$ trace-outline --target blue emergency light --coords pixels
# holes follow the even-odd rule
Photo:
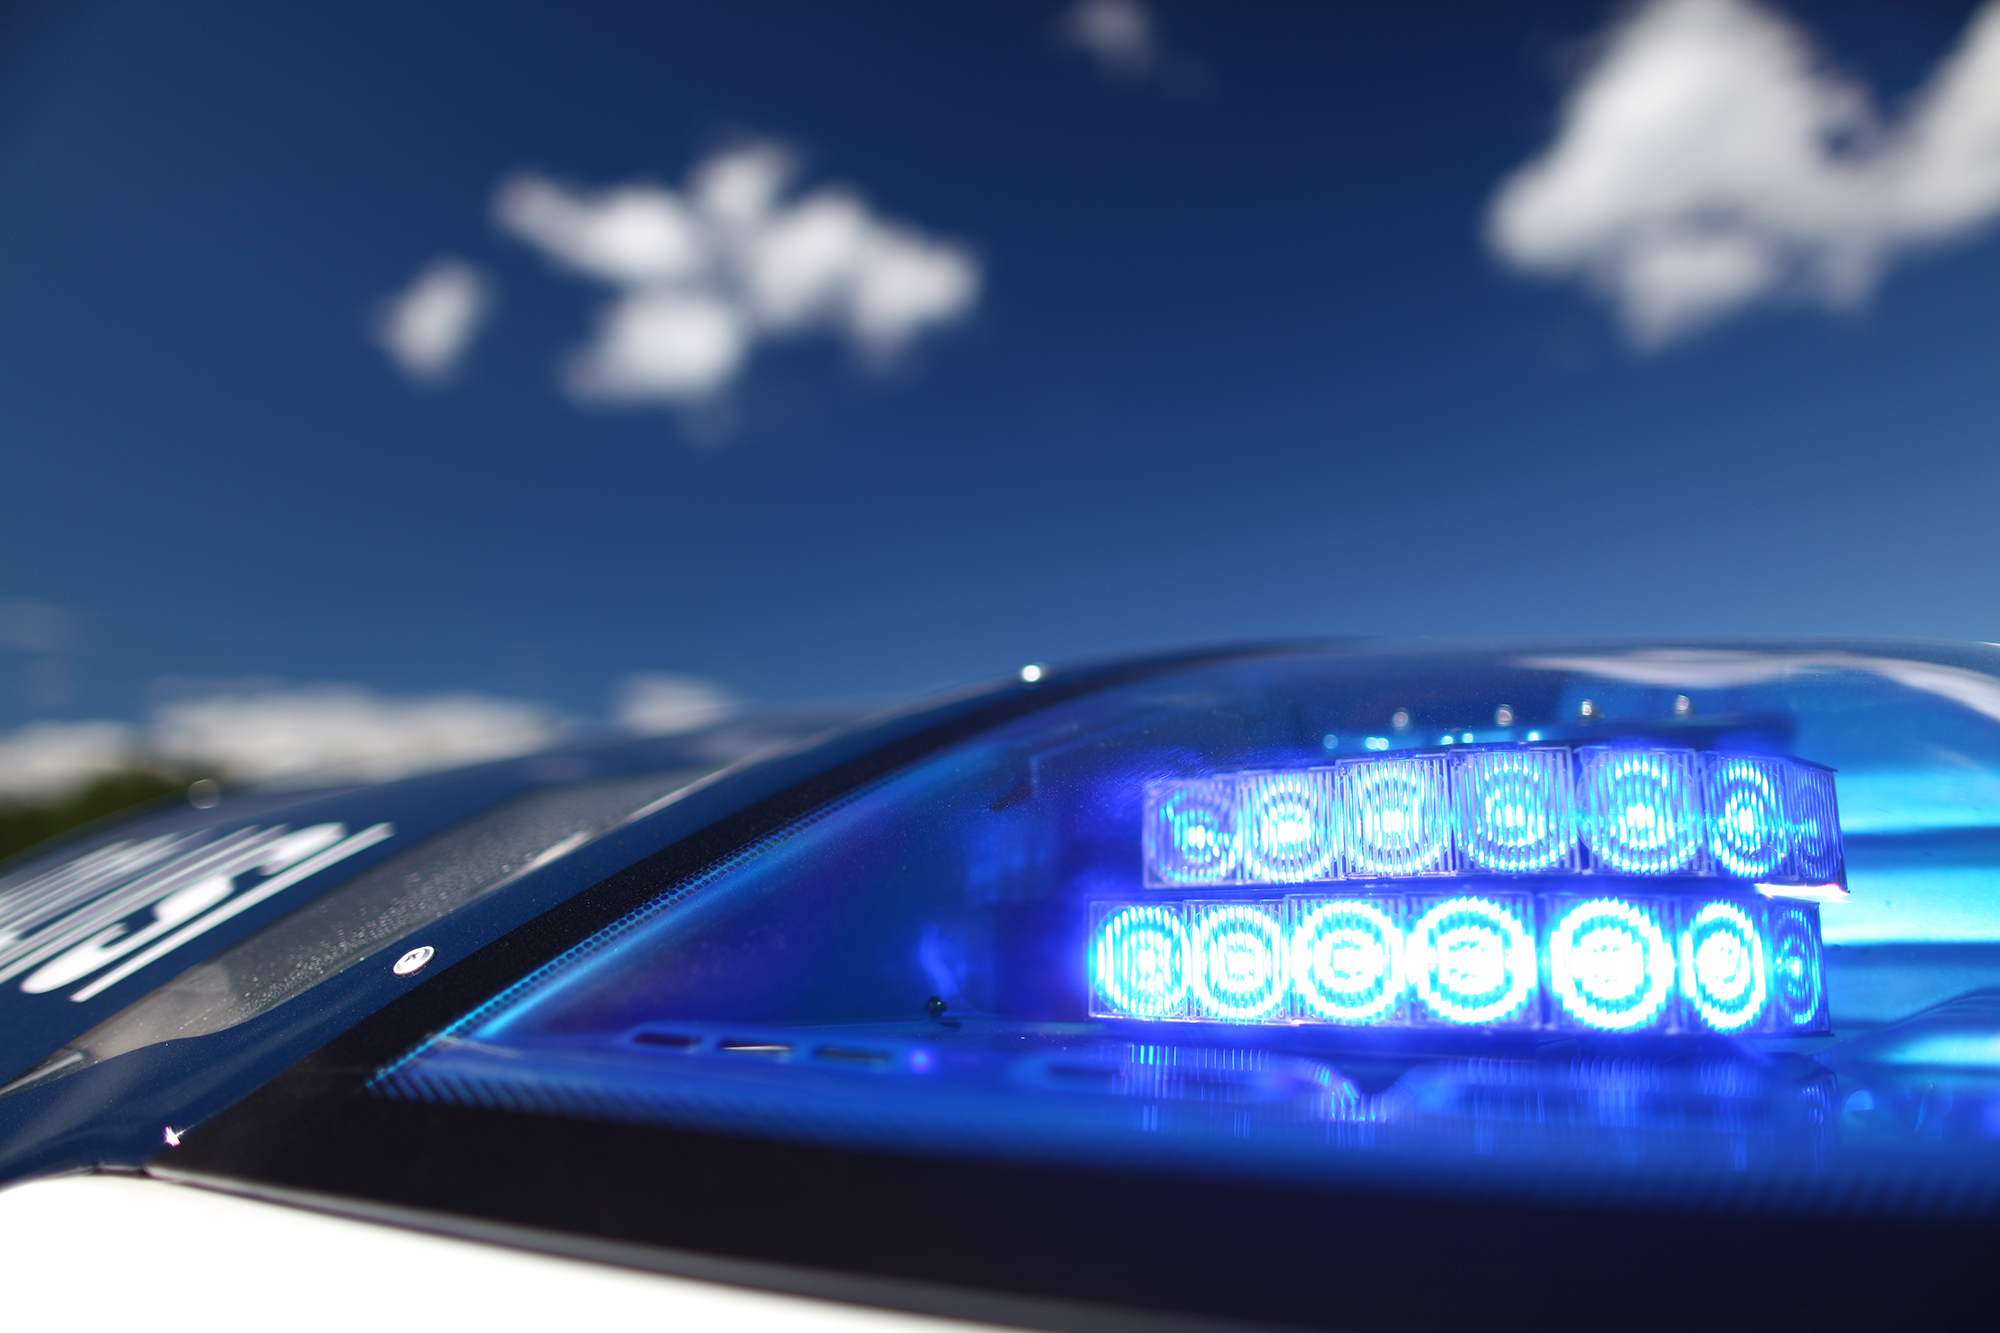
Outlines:
[[[1093,905],[1090,947],[1093,1015],[1216,1022],[1571,1028],[1602,1031],[1819,1032],[1827,1015],[1816,902],[1846,894],[1831,772],[1794,759],[1654,746],[1527,745],[1353,758],[1326,768],[1213,775],[1149,783],[1142,815],[1147,889],[1221,891],[1226,897]],[[1324,886],[1264,897],[1272,884]]]

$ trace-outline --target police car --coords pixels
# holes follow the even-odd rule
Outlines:
[[[1044,669],[865,718],[741,721],[688,737],[572,749],[366,787],[240,793],[212,807],[150,815],[21,860],[0,882],[1,1224],[9,1254],[71,1310],[124,1289],[150,1322],[359,1317],[527,1324],[633,1316],[823,1328],[960,1319],[1034,1328],[1709,1327],[1939,1318],[1984,1298],[2000,1191],[2000,650],[1986,645],[1821,642],[1264,645]]]

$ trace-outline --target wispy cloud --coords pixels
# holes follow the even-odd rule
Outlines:
[[[1141,78],[1155,70],[1162,52],[1151,12],[1137,0],[1078,0],[1058,19],[1058,35],[1067,44],[1091,56],[1105,74],[1122,78]]]
[[[382,780],[545,749],[590,726],[538,704],[468,692],[391,697],[349,683],[291,687],[253,681],[198,684],[162,682],[178,695],[159,705],[142,726],[110,721],[34,722],[0,737],[0,802],[27,803],[59,798],[107,774],[133,768],[217,774],[234,783]],[[726,720],[741,710],[742,701],[714,680],[648,672],[627,677],[616,694],[614,724],[628,734],[657,735],[689,733]]]
[[[841,338],[873,364],[892,363],[924,334],[965,317],[979,301],[981,265],[965,248],[878,215],[852,187],[826,186],[792,199],[798,164],[793,154],[774,143],[751,143],[714,155],[697,167],[681,190],[643,181],[592,191],[526,172],[504,182],[495,197],[495,216],[502,228],[541,251],[556,267],[612,288],[611,299],[598,314],[594,339],[569,358],[563,384],[573,398],[587,403],[697,403],[717,396],[738,376],[755,347],[766,341],[823,332]]]
[[[1866,301],[1899,255],[1970,234],[2000,216],[2000,3],[1988,3],[1897,120],[1885,121],[1865,88],[1827,67],[1808,37],[1785,18],[1749,0],[1653,0],[1612,29],[1568,96],[1554,143],[1503,183],[1489,210],[1489,241],[1501,259],[1526,274],[1581,280],[1611,303],[1630,342],[1643,349],[1666,345],[1759,302],[1802,302],[1849,309]]]
[[[491,313],[494,302],[491,283],[477,268],[457,258],[440,258],[423,268],[404,291],[382,303],[375,323],[375,339],[410,378],[423,382],[436,383],[451,378]]]
[[[1169,48],[1163,40],[1153,11],[1139,0],[1077,0],[1059,15],[1054,33],[1061,44],[1088,57],[1104,77],[1121,82],[1151,84],[1173,94],[1196,97],[1211,90],[1212,83],[1205,64],[1193,56]]]
[[[139,763],[144,752],[135,728],[119,723],[98,721],[94,722],[35,722],[0,737],[0,801],[27,802],[73,791],[94,779]]]
[[[76,648],[80,635],[80,617],[76,612],[54,605],[18,599],[0,599],[0,652],[8,651],[45,654],[66,652]]]
[[[23,655],[28,659],[20,665],[19,680],[21,698],[32,709],[56,708],[68,702],[75,688],[75,656],[85,645],[87,618],[65,607],[21,599],[0,599],[0,656]],[[0,776],[0,787],[4,787],[4,776]]]
[[[289,689],[267,689],[175,701],[156,709],[147,739],[149,751],[168,762],[194,768],[212,768],[241,781],[262,781],[323,774],[358,780],[387,779],[449,766],[531,752],[552,743],[560,735],[560,720],[549,710],[527,703],[470,693],[407,697],[386,697],[356,686],[330,684]]]
[[[410,697],[383,696],[353,685],[321,685],[291,689],[262,687],[216,689],[161,705],[144,726],[108,721],[34,722],[0,738],[0,800],[21,803],[60,798],[107,774],[133,768],[214,773],[240,783],[307,779],[337,781],[378,780],[533,751],[560,740],[564,722],[550,710],[528,703],[468,693]]]
[[[620,686],[615,719],[625,729],[643,735],[668,735],[694,731],[722,721],[740,710],[740,701],[721,685],[703,678],[652,673],[629,676]]]

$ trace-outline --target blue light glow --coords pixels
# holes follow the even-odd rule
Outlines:
[[[1448,814],[1446,760],[1440,756],[1416,758],[1349,762],[1340,768],[1340,791],[1347,815],[1346,847],[1350,875],[1403,876],[1450,869],[1451,842]]]
[[[1503,1021],[1520,1014],[1536,984],[1535,948],[1523,914],[1489,898],[1464,896],[1449,899],[1428,910],[1415,924],[1409,934],[1407,964],[1418,997],[1432,1014],[1454,1024],[1479,1024]]]
[[[1149,783],[1145,791],[1144,846],[1148,883],[1160,885],[1200,885],[1226,882],[1235,870],[1237,859],[1237,784],[1232,777]]]
[[[1798,879],[1814,883],[1831,881],[1842,877],[1842,848],[1833,774],[1826,770],[1795,763],[1787,766],[1786,813],[1791,829],[1793,848],[1788,871]]]
[[[1791,909],[1776,913],[1771,932],[1771,987],[1780,1025],[1801,1029],[1816,1026],[1823,1007],[1824,989],[1820,939],[1816,925],[1804,909]]]
[[[1556,998],[1571,1017],[1589,1026],[1609,1030],[1631,1030],[1660,1019],[1675,976],[1673,951],[1654,913],[1632,902],[1599,898],[1572,908],[1551,931],[1549,942],[1551,981]]]
[[[1114,1013],[1151,1018],[1178,1016],[1184,1012],[1188,989],[1189,941],[1180,906],[1176,904],[1114,907],[1098,927],[1093,952],[1093,980],[1096,993]]]
[[[1767,971],[1763,940],[1747,912],[1733,903],[1711,902],[1694,914],[1680,940],[1682,990],[1702,1022],[1719,1031],[1738,1031],[1750,1025],[1762,1014],[1767,996]]]
[[[1402,933],[1387,911],[1366,901],[1297,899],[1292,900],[1294,926],[1291,943],[1291,980],[1302,1007],[1302,1015],[1349,1023],[1374,1022],[1390,1014],[1405,991]]]
[[[1755,878],[1772,874],[1784,862],[1790,841],[1783,811],[1782,792],[1785,766],[1774,760],[1736,756],[1708,755],[1704,761],[1704,792],[1709,818],[1709,850],[1722,872],[1742,878]]]
[[[1486,751],[1458,756],[1456,774],[1461,852],[1475,868],[1501,873],[1530,873],[1572,868],[1575,845],[1570,752],[1564,749]]]
[[[1700,872],[1700,820],[1693,752],[1677,750],[1627,750],[1587,748],[1583,752],[1583,832],[1599,868],[1627,874],[1654,875]]]
[[[1193,990],[1197,1015],[1235,1021],[1251,1021],[1275,1014],[1287,996],[1287,939],[1276,904],[1192,904]]]
[[[1247,773],[1240,776],[1241,811],[1238,823],[1242,848],[1242,877],[1249,881],[1286,883],[1335,878],[1338,873],[1332,770],[1311,770],[1300,772]]]

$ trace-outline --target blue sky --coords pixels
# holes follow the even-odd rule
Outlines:
[[[699,676],[761,702],[921,690],[1041,661],[1205,640],[1307,635],[1878,633],[1981,639],[1997,634],[2000,247],[1975,196],[1955,223],[1869,202],[1916,197],[1891,149],[1977,7],[1850,1],[1791,12],[1790,22],[1880,113],[1842,152],[1887,166],[1800,209],[1775,169],[1756,204],[1785,274],[1756,279],[1755,252],[1633,253],[1624,200],[1529,225],[1540,274],[1488,230],[1504,182],[1557,145],[1566,96],[1606,60],[1607,5],[1153,3],[1150,45],[1087,50],[1063,35],[1064,4],[395,5],[65,5],[16,20],[0,74],[0,412],[7,522],[0,526],[0,728],[42,719],[135,719],[189,681],[345,682],[391,697],[467,690],[599,718],[632,672]],[[754,144],[783,145],[799,166],[787,200],[844,187],[873,222],[964,261],[976,288],[873,359],[829,307],[791,331],[754,335],[738,370],[700,393],[635,402],[582,401],[563,375],[625,287],[581,277],[496,217],[496,190],[527,172],[587,204],[622,183],[685,197],[697,165]],[[467,264],[496,299],[447,383],[412,380],[371,334],[377,310],[441,256]]]

